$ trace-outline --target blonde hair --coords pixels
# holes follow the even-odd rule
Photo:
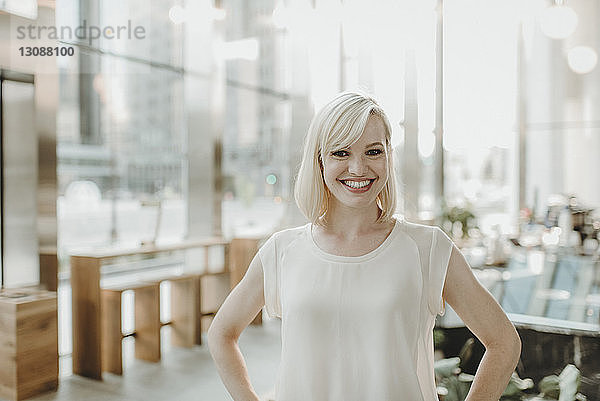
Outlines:
[[[396,191],[396,180],[393,165],[391,143],[391,128],[388,118],[379,104],[370,96],[357,92],[342,92],[317,112],[312,121],[305,138],[303,156],[295,185],[294,194],[297,205],[303,214],[314,224],[321,224],[319,218],[324,216],[327,212],[329,199],[331,195],[324,182],[321,166],[321,156],[338,149],[348,147],[355,143],[362,135],[369,117],[374,115],[380,118],[385,127],[385,144],[387,156],[387,180],[383,188],[377,197],[377,205],[382,210],[377,222],[385,222],[391,220],[392,216],[396,211],[397,196]]]

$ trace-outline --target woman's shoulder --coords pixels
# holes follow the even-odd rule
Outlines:
[[[278,245],[283,245],[288,244],[301,237],[306,233],[307,227],[310,223],[304,225],[288,228],[282,229],[271,234],[269,240],[277,241]]]
[[[403,231],[411,237],[418,242],[430,242],[433,235],[435,231],[442,231],[439,227],[432,225],[426,224],[407,221],[403,216],[395,216],[401,224]]]

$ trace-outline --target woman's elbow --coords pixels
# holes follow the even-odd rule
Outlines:
[[[236,342],[239,336],[235,334],[233,330],[227,330],[219,325],[214,320],[207,331],[207,342],[209,350],[213,355],[216,350],[221,348],[225,343]]]
[[[512,323],[513,322],[509,322],[510,326],[509,335],[506,336],[507,340],[507,346],[509,353],[514,359],[516,364],[520,358],[522,345],[520,336],[519,336],[518,332]]]
[[[511,364],[514,368],[518,363],[521,355],[522,343],[519,335],[517,331],[513,326],[508,335],[504,335],[500,341],[495,343],[498,353],[502,354],[506,359],[507,363]]]
[[[520,337],[516,329],[511,324],[509,330],[499,330],[494,336],[494,338],[489,338],[488,341],[483,341],[486,350],[490,351],[497,355],[504,360],[506,364],[511,364],[513,367],[517,365],[520,358],[522,345]]]
[[[514,334],[512,337],[511,344],[512,356],[515,367],[518,363],[520,359],[522,348],[522,342],[520,337],[516,329],[514,330]]]

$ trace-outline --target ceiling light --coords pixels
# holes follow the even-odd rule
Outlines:
[[[569,7],[564,5],[560,2],[549,7],[544,10],[541,17],[540,26],[543,33],[547,36],[553,39],[563,39],[571,35],[576,29],[578,22],[578,17],[574,10]]]
[[[587,46],[577,46],[569,50],[567,57],[568,59],[568,64],[571,69],[575,72],[579,74],[584,74],[588,73],[594,69],[596,65],[598,60],[598,56],[596,52],[591,48]]]

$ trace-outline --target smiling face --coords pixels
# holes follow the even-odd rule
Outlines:
[[[375,115],[371,115],[360,138],[348,148],[335,149],[329,152],[322,159],[323,175],[326,186],[331,194],[330,202],[338,202],[347,207],[356,208],[370,207],[376,202],[377,196],[386,184],[388,177],[388,151],[386,147],[386,128],[381,118]]]

